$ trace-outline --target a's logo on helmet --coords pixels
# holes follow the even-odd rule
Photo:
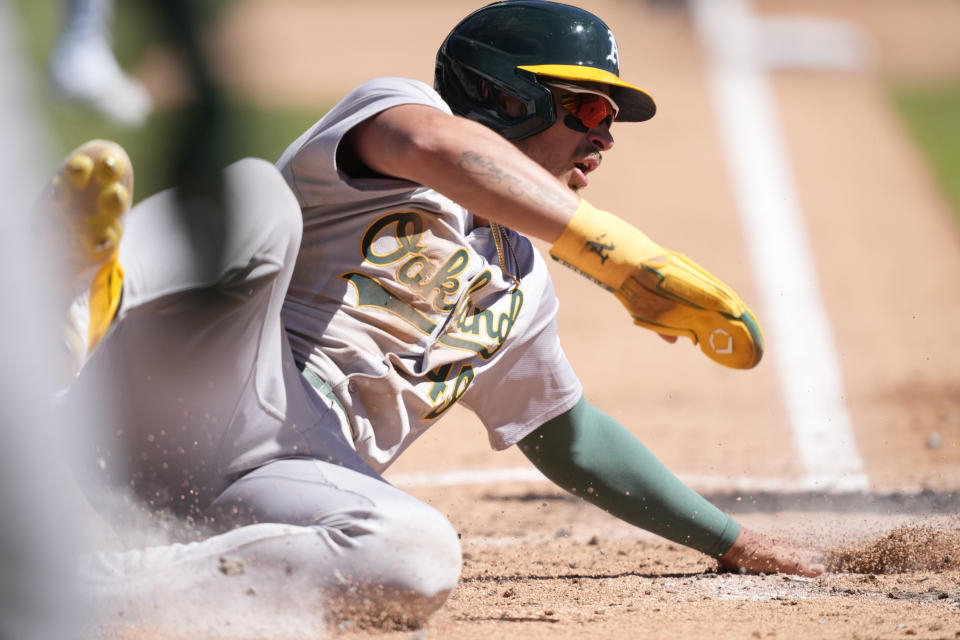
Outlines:
[[[619,69],[619,54],[617,44],[614,37],[612,31],[608,29],[608,34],[610,42],[611,49],[610,53],[606,56],[606,60],[610,60],[616,68],[618,73]]]

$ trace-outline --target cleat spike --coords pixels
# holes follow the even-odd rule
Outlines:
[[[86,154],[80,153],[71,157],[65,164],[64,171],[68,180],[76,190],[81,190],[86,188],[92,174],[94,166],[93,160]]]
[[[121,159],[116,155],[108,151],[101,156],[96,165],[96,177],[99,184],[105,186],[118,181],[123,175],[125,167]]]
[[[114,183],[104,188],[97,198],[97,208],[100,214],[112,218],[116,218],[123,214],[130,202],[129,192],[122,184]]]

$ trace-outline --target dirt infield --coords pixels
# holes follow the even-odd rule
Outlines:
[[[463,537],[464,561],[461,583],[446,607],[422,630],[370,631],[340,625],[343,638],[582,638],[708,637],[719,638],[960,638],[960,349],[954,337],[960,322],[960,232],[887,101],[882,78],[890,74],[941,77],[960,74],[960,5],[949,0],[776,1],[757,2],[760,11],[839,17],[862,29],[875,51],[874,65],[858,71],[786,70],[769,74],[816,273],[808,274],[824,302],[842,375],[843,397],[869,486],[865,492],[829,494],[802,486],[804,470],[798,459],[775,351],[750,373],[722,370],[686,344],[670,346],[631,326],[615,300],[573,273],[551,265],[561,302],[560,336],[592,402],[624,423],[669,466],[746,525],[828,551],[833,571],[817,579],[717,574],[712,561],[633,528],[518,471],[513,482],[487,482],[482,472],[530,467],[518,451],[490,453],[482,428],[464,411],[456,411],[409,450],[386,475],[447,514]],[[689,254],[731,283],[765,319],[731,188],[708,88],[706,54],[687,12],[674,3],[606,0],[580,3],[610,22],[618,37],[625,77],[649,89],[659,104],[658,116],[645,125],[616,127],[617,149],[607,156],[587,195],[593,203],[621,214],[664,244]],[[480,3],[465,0],[343,3],[247,0],[227,14],[210,41],[224,58],[222,77],[231,88],[269,104],[327,103],[364,80],[380,75],[401,75],[431,82],[433,55],[447,29]]]
[[[770,514],[733,509],[746,524],[787,537],[812,539],[814,533],[828,550],[874,559],[877,541],[893,552],[882,555],[900,561],[897,566],[873,565],[868,573],[833,573],[814,579],[779,576],[745,576],[715,573],[712,560],[633,529],[581,502],[573,501],[545,485],[518,489],[502,487],[419,493],[451,516],[463,535],[464,563],[461,583],[446,607],[430,622],[423,637],[440,638],[746,638],[752,637],[879,638],[910,636],[925,638],[955,638],[960,634],[960,566],[940,546],[934,558],[911,535],[922,537],[916,521],[935,529],[942,544],[960,550],[960,523],[950,517],[824,512],[821,505],[785,511],[773,505]],[[891,540],[884,531],[898,524],[907,529]],[[415,638],[414,632],[395,632],[376,636]],[[942,508],[956,512],[959,505],[955,496]],[[350,634],[345,637],[369,637],[367,633]],[[729,495],[726,507],[738,499]]]

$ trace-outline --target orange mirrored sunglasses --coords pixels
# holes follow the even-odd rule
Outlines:
[[[550,86],[558,88],[567,92],[559,98],[561,107],[570,114],[564,119],[564,123],[569,127],[578,131],[587,131],[598,126],[608,119],[612,122],[615,118],[618,111],[616,103],[608,96],[602,92],[566,83],[550,83]]]

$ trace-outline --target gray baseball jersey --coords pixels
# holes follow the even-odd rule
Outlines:
[[[451,113],[438,94],[421,82],[397,78],[381,78],[356,88],[284,152],[277,165],[297,198],[303,213],[303,240],[283,310],[283,321],[297,362],[328,383],[346,411],[348,433],[362,457],[378,472],[386,468],[403,450],[458,402],[474,411],[487,428],[491,446],[500,450],[517,442],[541,424],[573,407],[583,391],[559,344],[556,328],[557,300],[543,259],[526,238],[506,229],[509,246],[502,268],[490,227],[476,227],[471,213],[432,189],[394,178],[351,177],[337,166],[337,147],[350,128],[386,109],[401,104],[423,104]]]

